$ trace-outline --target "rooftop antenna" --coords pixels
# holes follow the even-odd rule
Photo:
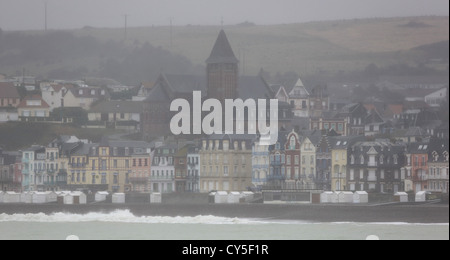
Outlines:
[[[128,16],[130,15],[126,14],[124,16],[125,22],[124,29],[124,33],[125,41],[127,41],[127,24]]]
[[[173,17],[170,17],[170,48],[174,47],[173,46]]]
[[[45,33],[47,30],[47,1],[45,1],[44,4],[44,10],[45,18],[44,16],[45,22],[44,21],[45,26]]]

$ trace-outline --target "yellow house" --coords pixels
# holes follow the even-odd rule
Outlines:
[[[132,183],[129,178],[133,176],[133,164],[138,162],[141,169],[146,169],[147,175],[139,176],[144,179],[144,183],[147,184],[150,176],[150,159],[151,150],[150,145],[145,142],[117,141],[106,142],[98,144],[84,144],[70,156],[69,162],[67,182],[69,188],[74,189],[82,188],[94,191],[107,190],[111,192],[128,192],[132,190]]]
[[[348,150],[352,144],[364,138],[362,137],[344,137],[340,136],[338,137],[329,137],[331,148],[331,166],[331,187],[332,191],[339,191],[350,190],[347,184],[347,180],[349,173],[347,166],[348,158]]]

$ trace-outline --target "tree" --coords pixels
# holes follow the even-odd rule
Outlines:
[[[88,115],[87,111],[79,107],[61,107],[59,108],[55,108],[51,114],[51,117],[56,121],[62,121],[64,117],[65,118],[72,118],[73,120],[73,124],[76,126],[80,127],[85,125],[88,121]]]

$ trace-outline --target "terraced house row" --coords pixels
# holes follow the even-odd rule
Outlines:
[[[366,140],[365,136],[339,136],[333,131],[306,130],[298,131],[280,131],[278,142],[271,146],[260,145],[256,135],[211,135],[194,141],[166,140],[149,142],[109,140],[105,138],[98,144],[72,136],[61,136],[45,146],[34,145],[21,151],[7,152],[0,149],[0,183],[2,191],[42,191],[71,190],[125,192],[209,192],[213,190],[236,191],[273,189],[294,190],[334,190],[365,191],[383,193],[395,193],[399,191],[429,191],[439,193],[449,193],[449,163],[448,140],[435,137],[417,142],[406,143],[401,140],[393,141],[386,139]]]

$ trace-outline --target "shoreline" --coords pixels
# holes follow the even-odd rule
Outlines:
[[[96,204],[74,205],[46,204],[0,204],[0,214],[32,214],[43,213],[49,215],[60,212],[75,214],[85,214],[94,212],[103,213],[109,213],[119,210],[128,210],[136,216],[145,216],[190,217],[211,215],[220,217],[283,220],[292,220],[318,222],[348,222],[371,223],[391,223],[395,222],[424,224],[449,223],[449,204],[398,204],[376,205],[367,204],[361,205],[342,204],[338,205],[326,204],[141,204],[120,204],[98,203]]]

